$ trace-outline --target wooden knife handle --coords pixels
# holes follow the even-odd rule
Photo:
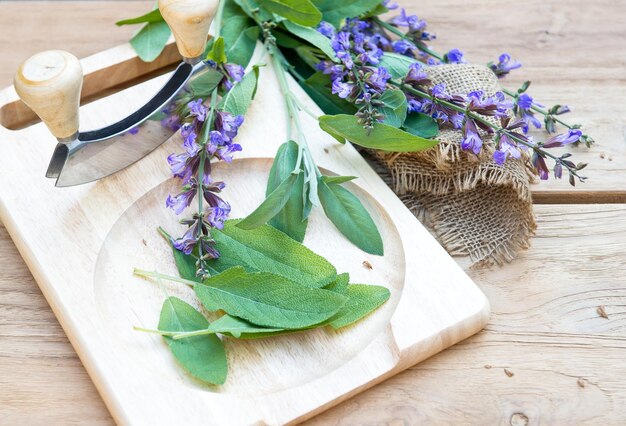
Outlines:
[[[206,44],[209,27],[216,13],[219,4],[219,0],[158,0],[158,6],[161,14],[173,32],[177,45],[179,51],[184,58],[193,59],[201,56],[204,52]]]
[[[78,133],[79,123],[79,110],[80,96],[83,80],[82,68],[78,59],[70,53],[59,50],[51,50],[38,53],[26,60],[19,68],[14,78],[14,86],[17,93],[24,103],[30,107],[41,119],[46,125],[52,134],[59,139],[70,139]]]

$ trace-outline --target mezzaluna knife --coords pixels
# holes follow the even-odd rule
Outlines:
[[[138,110],[118,122],[97,130],[79,132],[79,107],[83,76],[79,60],[68,52],[57,50],[41,52],[32,56],[21,65],[14,78],[14,87],[20,98],[38,115],[58,141],[47,170],[46,177],[56,179],[56,187],[74,186],[94,181],[118,172],[141,159],[167,140],[176,132],[175,127],[162,124],[163,112],[176,102],[180,96],[188,92],[190,84],[199,77],[213,71],[202,58],[206,45],[208,31],[220,0],[159,0],[158,5],[163,17],[172,30],[179,51],[184,59],[159,92]]]

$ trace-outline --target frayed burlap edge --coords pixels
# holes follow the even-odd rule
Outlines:
[[[509,262],[514,259],[520,250],[527,249],[536,227],[529,184],[534,176],[526,155],[519,161],[511,160],[500,166],[492,162],[493,142],[489,136],[483,134],[486,148],[477,156],[460,149],[461,131],[444,128],[437,137],[440,142],[434,149],[416,153],[390,153],[379,151],[367,151],[366,156],[378,172],[414,214],[430,228],[443,246],[452,255],[468,255],[475,266],[482,266]],[[488,68],[469,65],[443,65],[427,69],[434,84],[445,83],[449,93],[468,93],[475,90],[483,90],[488,96],[500,90],[497,79]]]

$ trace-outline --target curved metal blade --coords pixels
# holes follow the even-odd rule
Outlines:
[[[202,62],[193,66],[186,63],[181,64],[161,90],[144,106],[121,121],[98,130],[80,133],[77,140],[68,144],[58,144],[52,157],[46,176],[57,179],[56,186],[63,187],[78,185],[94,181],[115,173],[131,165],[151,152],[167,140],[177,131],[162,121],[168,117],[165,111],[171,110],[175,104],[192,99],[193,88],[192,83],[201,76],[215,72],[212,68],[207,67],[206,63]],[[213,81],[222,76],[209,76],[208,81]]]

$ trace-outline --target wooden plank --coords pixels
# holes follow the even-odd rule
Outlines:
[[[623,353],[626,348],[626,316],[623,308],[626,303],[626,205],[536,206],[540,231],[531,248],[515,263],[493,270],[469,271],[492,302],[491,322],[483,332],[314,418],[310,424],[379,424],[454,423],[481,424],[508,423],[513,419],[529,418],[529,424],[577,424],[587,420],[597,424],[617,424],[626,416],[626,385],[622,379],[626,373]],[[107,412],[92,384],[5,230],[0,228],[0,293],[3,299],[0,308],[0,371],[6,372],[0,378],[0,418],[6,423],[65,423],[89,420],[95,424],[109,424]],[[609,319],[601,318],[595,310],[604,305]],[[507,377],[505,367],[515,375]]]

